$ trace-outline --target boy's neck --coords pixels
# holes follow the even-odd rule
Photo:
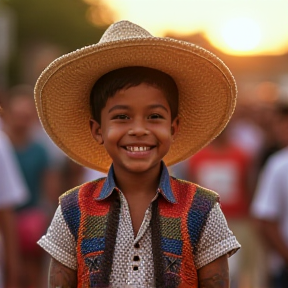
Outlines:
[[[126,171],[119,170],[114,165],[114,173],[116,185],[120,189],[127,199],[130,198],[149,198],[153,199],[156,193],[159,184],[161,173],[161,162],[160,164],[142,173],[134,173]]]

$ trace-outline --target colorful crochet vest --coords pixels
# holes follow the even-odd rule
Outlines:
[[[218,200],[217,194],[189,182],[170,177],[170,185],[177,201],[174,205],[161,196],[152,204],[152,219],[151,223],[152,239],[152,248],[154,264],[154,275],[156,287],[167,288],[198,288],[197,272],[193,261],[201,234],[206,224],[209,213],[214,205]],[[104,178],[85,184],[67,192],[60,199],[63,216],[71,232],[74,236],[77,244],[78,282],[78,288],[84,288],[109,287],[109,279],[111,271],[119,218],[120,204],[118,193],[114,193],[104,200],[96,200],[100,193],[106,178]]]

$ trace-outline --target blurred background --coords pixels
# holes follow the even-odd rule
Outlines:
[[[107,27],[115,21],[126,19],[138,24],[156,36],[166,36],[195,43],[219,56],[234,74],[238,87],[238,104],[232,120],[220,137],[202,151],[186,161],[174,166],[170,170],[173,175],[199,184],[216,191],[220,194],[223,211],[230,227],[242,245],[242,250],[230,259],[231,288],[261,288],[288,287],[288,228],[288,185],[280,193],[282,198],[276,203],[287,203],[276,209],[279,213],[265,218],[256,206],[261,199],[260,192],[261,173],[271,157],[288,146],[288,116],[288,2],[283,0],[111,0],[0,0],[0,102],[2,109],[0,121],[0,208],[1,263],[0,287],[19,287],[24,288],[46,287],[48,258],[35,243],[45,232],[58,204],[58,197],[67,190],[82,183],[104,176],[99,172],[86,169],[69,160],[47,137],[38,120],[33,101],[33,88],[38,77],[48,64],[63,54],[97,42]],[[271,231],[279,232],[276,239],[270,239]],[[13,183],[7,186],[3,183],[10,177]],[[10,176],[4,177],[9,165]],[[275,197],[278,197],[277,186],[275,182]],[[272,230],[265,230],[271,224]]]

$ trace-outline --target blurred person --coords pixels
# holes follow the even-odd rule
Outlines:
[[[281,130],[282,125],[280,124],[279,126],[279,112],[283,108],[281,108],[283,104],[279,104],[276,102],[277,103],[273,103],[266,113],[261,116],[265,119],[263,119],[263,130],[265,126],[266,127],[265,131],[266,135],[266,139],[265,144],[261,150],[259,154],[259,158],[258,162],[259,168],[259,172],[263,167],[266,163],[267,159],[273,154],[286,146],[285,141],[282,140],[283,136],[281,131],[279,134],[279,129]],[[283,110],[285,106],[285,104],[284,103]]]
[[[240,98],[238,102],[234,113],[229,124],[229,136],[234,145],[238,147],[242,150],[246,152],[250,157],[257,159],[258,156],[265,142],[265,132],[258,124],[253,117],[253,102],[246,99],[242,99]]]
[[[22,287],[39,287],[43,286],[40,282],[44,252],[36,245],[36,241],[46,230],[47,224],[50,219],[49,211],[47,209],[47,203],[52,196],[59,193],[57,184],[58,178],[51,172],[48,154],[44,147],[33,139],[31,135],[31,130],[34,124],[34,119],[36,119],[36,111],[33,96],[33,90],[30,86],[21,85],[11,88],[6,98],[3,128],[7,134],[13,146],[13,150],[28,188],[29,196],[29,200],[17,207],[17,230],[19,239],[20,251],[20,262],[22,275],[21,282]]]
[[[17,235],[15,227],[16,225],[14,208],[18,205],[23,203],[28,199],[27,188],[21,174],[12,150],[11,144],[8,137],[0,130],[0,207],[0,288],[18,288],[19,274],[20,268],[18,260],[18,246]],[[1,113],[1,105],[0,107],[0,115]]]
[[[50,191],[45,196],[45,201],[42,201],[41,205],[45,206],[45,209],[48,215],[51,219],[58,205],[58,198],[63,191],[63,184],[69,181],[63,177],[63,170],[67,169],[65,167],[68,160],[67,156],[63,153],[61,149],[54,144],[54,143],[45,132],[42,126],[36,113],[34,115],[33,124],[30,129],[30,136],[31,141],[43,147],[46,152],[49,163],[49,173],[46,173],[46,178],[45,185],[46,191]]]
[[[277,108],[278,121],[277,129],[279,140],[285,147],[269,157],[263,169],[259,178],[255,196],[252,203],[251,212],[257,222],[257,226],[267,245],[271,249],[268,253],[268,280],[271,288],[288,288],[288,179],[287,175],[288,167],[288,103],[280,103]]]
[[[231,127],[231,138],[235,145],[236,145],[243,149],[255,158],[257,172],[258,174],[269,156],[280,149],[281,145],[277,140],[275,133],[275,103],[280,96],[278,87],[275,83],[267,82],[261,82],[254,86],[247,95],[242,95],[242,99],[240,98],[238,102],[238,105],[230,123]]]
[[[253,116],[254,122],[260,127],[263,132],[264,138],[263,144],[260,148],[258,152],[258,173],[259,173],[269,156],[279,150],[283,146],[278,139],[277,134],[277,113],[275,110],[275,101],[262,101],[255,103],[254,107],[251,111]]]
[[[241,244],[242,248],[240,252],[234,257],[229,260],[231,283],[231,288],[253,288],[260,287],[259,278],[260,278],[255,257],[255,247],[257,244],[256,234],[250,224],[250,220],[248,216],[249,207],[252,197],[253,186],[256,181],[256,176],[253,167],[254,165],[253,158],[233,143],[230,138],[229,129],[229,125],[214,141],[189,159],[186,163],[186,176],[183,178],[215,191],[219,194],[221,202],[221,208],[227,220],[229,226]]]
[[[54,143],[48,136],[43,129],[40,122],[39,121],[38,117],[34,120],[34,124],[32,128],[31,126],[31,136],[34,141],[40,144],[44,147],[47,152],[48,156],[50,160],[50,164],[52,168],[57,170],[61,170],[67,158],[60,148],[57,147]]]

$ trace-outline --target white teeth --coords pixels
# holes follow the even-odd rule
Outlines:
[[[143,151],[147,151],[150,150],[150,147],[142,146],[139,147],[135,146],[127,146],[126,148],[127,150],[132,152],[136,152],[141,151],[139,152]]]

